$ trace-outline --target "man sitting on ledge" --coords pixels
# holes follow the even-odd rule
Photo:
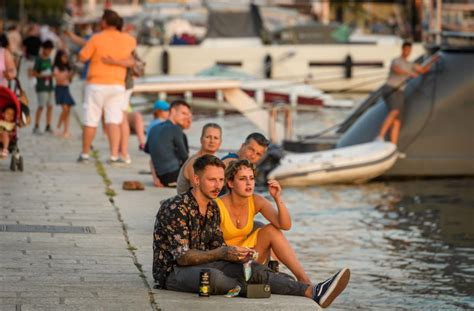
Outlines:
[[[311,298],[323,308],[328,307],[332,302],[345,288],[349,281],[350,271],[346,267],[325,281],[314,285],[310,285],[299,282],[287,274],[274,272],[267,267],[256,263],[251,264],[252,273],[249,281],[245,283],[243,264],[251,259],[254,251],[245,247],[226,246],[220,226],[220,216],[218,207],[213,200],[217,197],[224,183],[224,163],[216,157],[211,155],[205,155],[196,159],[194,166],[194,184],[197,186],[184,193],[171,198],[163,202],[156,216],[154,232],[153,257],[153,276],[159,288],[178,291],[198,293],[199,289],[201,269],[210,269],[210,294],[223,295],[238,285],[242,289],[241,294],[246,294],[246,284],[270,284],[271,292],[275,294],[301,296]]]

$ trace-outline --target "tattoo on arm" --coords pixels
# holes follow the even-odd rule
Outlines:
[[[177,259],[178,265],[185,266],[192,266],[220,260],[232,262],[240,262],[242,258],[239,258],[239,254],[235,247],[231,246],[224,246],[208,251],[203,251],[199,250],[191,249]]]
[[[204,251],[193,249],[188,250],[188,251],[177,259],[178,265],[185,266],[192,266],[206,263],[219,260],[223,260],[225,256],[226,251],[225,250],[226,247],[222,247],[208,251]]]

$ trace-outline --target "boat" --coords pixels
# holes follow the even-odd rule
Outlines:
[[[396,145],[389,142],[379,141],[371,142],[348,147],[316,152],[300,153],[287,153],[280,162],[280,165],[269,173],[268,178],[278,180],[282,185],[289,186],[304,186],[335,183],[362,183],[379,176],[392,167],[399,156]]]
[[[361,150],[366,146],[375,146],[373,142],[377,136],[388,111],[380,90],[374,92],[345,120],[328,131],[309,136],[299,141],[287,141],[282,144],[293,152],[313,150],[317,152],[305,152],[299,155],[290,153],[281,160],[281,166],[270,172],[270,176],[294,185],[304,185],[337,182],[358,182],[362,179],[368,180],[378,175],[411,177],[418,176],[424,177],[447,176],[474,176],[474,142],[472,136],[474,129],[472,118],[474,114],[474,44],[473,34],[457,33],[442,38],[446,43],[431,48],[431,53],[435,52],[439,54],[440,60],[434,64],[429,72],[407,81],[405,89],[405,108],[403,112],[400,136],[397,146],[400,153],[405,155],[401,158],[393,157],[393,162],[371,176],[355,175],[349,162],[335,166],[327,165],[328,173],[332,170],[339,171],[335,176],[325,173],[324,161],[317,158],[326,158],[330,155],[340,155],[341,159],[349,158],[354,150]],[[454,38],[454,43],[464,39],[468,44],[455,45],[449,42]],[[371,153],[364,156],[373,160]]]

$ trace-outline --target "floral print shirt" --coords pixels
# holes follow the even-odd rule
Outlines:
[[[219,210],[215,202],[211,201],[207,207],[206,215],[201,215],[198,204],[190,189],[189,191],[169,199],[163,202],[156,216],[154,231],[153,256],[153,276],[159,287],[164,288],[166,279],[169,274],[177,264],[177,259],[184,254],[190,249],[195,249],[204,251],[214,249],[225,245],[222,232],[220,228],[220,215]]]

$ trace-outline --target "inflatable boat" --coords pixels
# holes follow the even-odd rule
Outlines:
[[[280,165],[269,173],[268,178],[273,179],[277,179],[282,185],[293,186],[304,186],[334,183],[361,183],[378,176],[382,174],[393,166],[399,156],[396,146],[389,142],[377,141],[357,145],[318,152],[300,153],[288,153],[281,160]]]

